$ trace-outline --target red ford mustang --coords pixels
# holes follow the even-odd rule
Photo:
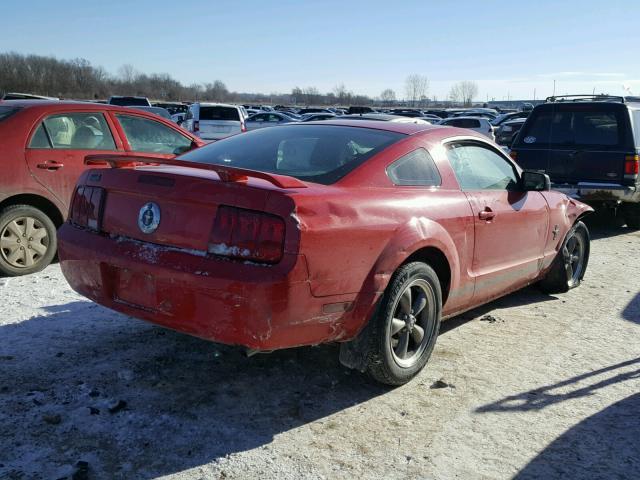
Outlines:
[[[537,281],[548,292],[563,292],[580,284],[589,258],[589,234],[581,219],[591,208],[549,188],[548,176],[537,172],[524,172],[490,141],[465,129],[376,122],[342,122],[338,120],[263,129],[223,140],[170,160],[146,159],[146,166],[128,156],[87,157],[87,163],[108,161],[113,168],[87,171],[78,183],[69,217],[59,232],[61,267],[73,289],[107,307],[173,329],[218,342],[244,346],[252,352],[341,341],[340,359],[346,366],[369,372],[378,381],[396,385],[408,381],[424,367],[434,347],[442,318],[450,317]]]

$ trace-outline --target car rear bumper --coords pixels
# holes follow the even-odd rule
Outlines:
[[[355,294],[316,298],[311,295],[305,258],[301,255],[286,254],[278,265],[266,266],[227,260],[197,252],[168,248],[124,238],[111,238],[64,224],[59,231],[59,254],[62,271],[72,288],[93,301],[119,312],[188,334],[225,344],[238,345],[257,350],[271,350],[345,339],[344,321],[350,314],[326,306],[354,302]]]
[[[640,191],[635,187],[616,184],[581,182],[577,184],[552,184],[552,189],[562,192],[573,198],[577,199],[586,203],[595,202],[606,202],[611,201],[620,202],[631,202],[633,203],[640,202]]]

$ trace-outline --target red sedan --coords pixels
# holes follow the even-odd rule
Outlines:
[[[441,321],[537,281],[549,292],[563,292],[580,284],[589,258],[589,234],[581,219],[591,208],[560,193],[549,191],[549,177],[537,172],[524,172],[493,143],[468,130],[422,125],[364,121],[357,124],[336,120],[263,129],[223,140],[171,160],[135,167],[128,156],[97,156],[87,162],[110,162],[112,169],[85,172],[78,184],[69,220],[59,231],[61,267],[73,289],[106,307],[176,330],[218,342],[243,346],[253,352],[341,341],[341,361],[387,384],[402,384],[422,370],[434,347]]]
[[[56,254],[56,228],[61,225],[66,217],[77,180],[85,169],[84,157],[91,153],[117,153],[166,159],[203,144],[200,139],[161,117],[134,109],[87,102],[35,101],[0,101],[0,150],[2,154],[2,174],[0,178],[0,275],[22,275],[37,271],[47,266]]]

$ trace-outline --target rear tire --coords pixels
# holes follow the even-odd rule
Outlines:
[[[378,382],[389,385],[401,385],[406,383],[419,373],[428,361],[436,342],[440,326],[442,302],[441,287],[435,271],[429,266],[420,262],[413,262],[400,267],[394,274],[384,294],[378,309],[366,331],[368,338],[366,369],[369,375]]]
[[[28,205],[13,205],[0,210],[0,274],[6,276],[19,276],[33,273],[41,270],[50,264],[56,253],[57,248],[56,227],[50,218],[40,210]]]
[[[571,289],[579,286],[583,278],[587,268],[590,250],[590,237],[589,232],[585,224],[579,221],[570,229],[547,274],[539,283],[541,290],[547,293],[564,293]]]

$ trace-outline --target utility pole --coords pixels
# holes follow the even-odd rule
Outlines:
[[[554,78],[553,83],[553,95],[551,96],[555,96],[556,88],[556,81]]]

